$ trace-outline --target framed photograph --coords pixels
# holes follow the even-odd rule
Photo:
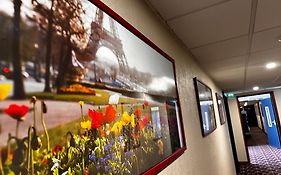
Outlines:
[[[197,101],[200,118],[202,135],[204,137],[208,135],[213,132],[216,128],[216,123],[214,109],[214,105],[212,95],[212,90],[205,84],[199,80],[195,77],[194,79],[194,83]]]
[[[99,0],[51,0],[47,1],[35,0],[0,0],[0,9],[1,38],[0,47],[0,174],[134,174],[157,174],[185,152],[186,146],[179,97],[177,89],[174,60],[108,7]]]
[[[216,92],[216,96],[218,109],[220,121],[220,124],[223,125],[226,121],[226,114],[225,107],[224,103],[223,96],[217,93]]]

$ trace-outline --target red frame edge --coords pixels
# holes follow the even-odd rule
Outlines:
[[[180,117],[180,125],[182,133],[181,133],[183,141],[183,147],[178,149],[178,150],[173,153],[162,161],[152,167],[143,173],[143,175],[149,175],[156,174],[162,171],[184,153],[187,148],[186,143],[186,139],[184,129],[182,113],[181,109],[181,105],[179,97],[177,82],[176,76],[175,63],[173,58],[172,58],[166,53],[161,49],[145,36],[135,28],[123,18],[115,12],[109,7],[105,4],[99,0],[87,0],[92,3],[102,10],[114,19],[131,32],[138,37],[144,42],[154,49],[167,59],[173,63],[174,72],[177,96],[179,100],[179,105],[178,103],[180,110],[179,109]]]
[[[182,147],[184,148],[179,149],[168,157],[161,162],[160,162],[151,168],[147,170],[147,171],[143,173],[143,175],[147,175],[156,174],[162,171],[163,170],[174,161],[184,153],[186,149],[186,146]]]

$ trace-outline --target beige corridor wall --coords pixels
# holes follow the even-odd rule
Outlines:
[[[234,135],[236,148],[238,156],[238,161],[240,162],[244,162],[248,161],[247,156],[245,144],[243,136],[242,128],[240,118],[239,110],[236,98],[234,99],[229,99],[228,102],[231,119]]]
[[[218,92],[219,90],[214,83],[199,67],[194,61],[192,57],[180,41],[176,39],[174,34],[169,31],[166,26],[147,5],[143,0],[101,0],[122,17],[163,50],[175,60],[178,86],[182,112],[187,145],[187,150],[183,155],[160,173],[164,175],[235,175],[235,170],[227,125],[220,125],[217,107],[215,103],[215,109],[217,125],[217,129],[210,135],[205,138],[202,138],[199,119],[192,78],[196,76],[207,84],[212,88],[214,97],[214,92]]]

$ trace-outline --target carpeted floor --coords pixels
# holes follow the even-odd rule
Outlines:
[[[247,141],[246,141],[248,146],[266,145],[268,144],[268,142],[267,136],[260,128],[256,127],[251,127],[250,130],[250,135],[246,136]]]
[[[240,175],[281,175],[281,151],[280,149],[274,148],[268,145],[260,145],[256,146],[249,146],[249,152],[250,160],[251,164],[247,165],[241,165],[240,168]]]
[[[267,143],[266,136],[260,129],[260,131],[256,130],[258,128],[254,128],[255,131],[251,138],[250,145],[252,146],[248,146],[249,153],[250,159],[250,164],[246,165],[241,165],[240,167],[240,171],[239,175],[281,175],[281,149],[278,149],[270,146],[265,143]]]

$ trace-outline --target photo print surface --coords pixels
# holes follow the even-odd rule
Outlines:
[[[157,172],[164,168],[173,156],[179,156],[179,151],[185,150],[185,140],[183,132],[180,107],[174,71],[174,61],[137,36],[117,21],[120,17],[105,7],[101,2],[82,0],[0,0],[0,7],[0,123],[0,174],[139,174]]]
[[[206,85],[202,82],[196,78],[194,78],[194,82],[198,107],[201,125],[201,128],[203,137],[207,136],[208,135],[213,132],[216,128],[216,123],[214,110],[214,106],[212,94],[212,90]]]
[[[226,115],[225,106],[223,98],[223,96],[217,93],[216,94],[217,103],[219,114],[220,120],[220,124],[223,125],[226,121]]]

